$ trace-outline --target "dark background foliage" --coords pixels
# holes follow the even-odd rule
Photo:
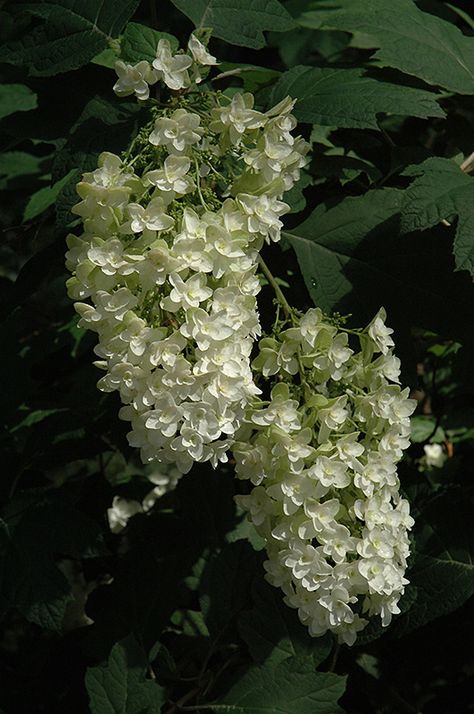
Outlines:
[[[132,0],[47,0],[31,3],[0,3],[0,122],[2,385],[2,477],[0,481],[0,713],[5,714],[96,714],[199,711],[377,714],[459,714],[474,710],[472,692],[473,656],[462,646],[472,640],[474,624],[468,597],[474,592],[472,530],[474,431],[473,364],[474,180],[471,176],[474,129],[474,26],[469,2],[426,0],[254,0],[177,0],[160,2]],[[283,244],[266,249],[266,258],[294,304],[348,314],[359,326],[385,305],[404,366],[404,379],[420,402],[413,424],[413,444],[399,471],[417,521],[403,610],[386,633],[372,623],[353,648],[335,648],[329,638],[311,639],[276,591],[263,582],[262,544],[236,510],[232,496],[246,488],[227,470],[198,466],[147,515],[135,516],[121,535],[110,534],[105,513],[115,495],[141,499],[150,488],[136,454],[127,445],[124,424],[117,419],[118,396],[98,393],[92,352],[94,338],[80,331],[64,285],[65,234],[75,227],[69,209],[75,201],[74,186],[82,171],[92,169],[101,150],[122,151],[140,126],[142,109],[113,95],[113,62],[117,54],[131,62],[153,55],[157,30],[173,33],[184,45],[195,24],[214,28],[211,49],[222,62],[221,71],[246,68],[224,82],[254,92],[262,108],[288,94],[300,98],[295,109],[304,136],[312,142],[312,162],[288,197],[292,212],[286,218]],[[447,458],[443,468],[427,467],[423,446],[439,442]],[[273,308],[270,287],[260,297],[263,323]]]

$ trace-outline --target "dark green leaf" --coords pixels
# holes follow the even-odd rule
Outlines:
[[[444,219],[451,219],[458,216],[454,246],[454,252],[457,270],[467,269],[474,276],[474,179],[467,175],[451,160],[435,157],[413,167],[409,167],[403,174],[417,177],[404,193],[401,228],[406,231],[424,230],[438,224]]]
[[[205,621],[210,633],[214,637],[220,636],[236,619],[242,609],[248,601],[251,581],[256,562],[255,552],[247,542],[241,540],[233,543],[226,544],[220,553],[211,558],[205,568],[200,585],[200,602]]]
[[[348,33],[336,31],[332,32],[327,30],[323,31],[299,27],[275,38],[282,59],[285,65],[289,68],[304,62],[309,62],[310,58],[315,55],[319,55],[328,62],[335,62],[340,56],[342,52],[348,45],[351,38]]]
[[[276,103],[288,95],[297,99],[294,111],[295,115],[300,121],[344,128],[367,128],[378,129],[377,115],[387,113],[425,118],[431,116],[443,117],[444,113],[437,103],[435,94],[423,90],[385,82],[366,75],[362,69],[340,69],[297,66],[283,74],[275,86],[272,95],[272,102]]]
[[[296,611],[288,607],[283,601],[283,595],[281,591],[271,586],[265,582],[260,571],[256,576],[253,583],[252,591],[254,606],[251,611],[243,611],[239,619],[239,632],[248,645],[252,656],[256,662],[276,665],[290,657],[305,657],[311,660],[315,668],[329,655],[333,641],[329,635],[318,638],[311,638],[306,628],[300,623]]]
[[[234,542],[240,540],[247,540],[252,546],[255,551],[262,551],[265,547],[265,540],[258,534],[254,525],[244,514],[241,521],[230,531],[226,535],[227,542]]]
[[[459,216],[456,228],[456,233],[453,247],[457,270],[468,270],[474,278],[474,207],[472,203],[459,203],[460,207]],[[474,197],[473,186],[470,186],[468,201],[472,201]]]
[[[43,285],[56,277],[64,262],[64,246],[60,240],[49,244],[44,248],[33,255],[21,268],[14,283],[10,287],[2,303],[0,310],[0,320],[4,320],[9,315],[13,315],[12,320],[19,318],[13,311],[30,297]]]
[[[118,36],[128,18],[133,14],[139,4],[139,0],[104,0],[98,5],[95,0],[83,0],[79,4],[74,0],[46,0],[42,3],[28,3],[24,8],[31,14],[45,21],[34,28],[21,39],[7,44],[0,51],[0,61],[16,65],[27,66],[31,75],[38,76],[49,76],[76,69],[86,64],[97,54],[108,47],[110,41]]]
[[[411,441],[415,443],[421,443],[427,441],[431,435],[436,431],[436,421],[434,417],[420,415],[416,415],[410,419],[411,433]]]
[[[44,187],[40,189],[31,196],[25,208],[23,218],[24,222],[30,221],[42,213],[54,204],[61,191],[64,187],[73,177],[77,176],[77,170],[71,169],[68,174],[56,182],[51,186]]]
[[[326,27],[354,33],[353,45],[364,48],[379,48],[374,56],[382,66],[392,67],[419,78],[430,84],[437,85],[461,94],[472,94],[474,83],[474,43],[472,37],[465,36],[457,27],[434,15],[421,11],[412,0],[399,0],[395,3],[391,0],[343,0],[333,5],[334,9],[305,13],[301,20],[305,26]]]
[[[109,69],[114,69],[116,62],[118,58],[117,54],[112,48],[107,48],[102,51],[93,57],[90,61],[94,64],[105,67]]]
[[[113,151],[120,152],[128,143],[132,133],[136,127],[140,109],[135,103],[121,102],[111,102],[104,98],[97,96],[88,101],[78,119],[72,128],[66,143],[56,155],[53,165],[53,179],[57,180],[74,168],[84,171],[91,170],[96,167],[97,156],[102,151]]]
[[[471,303],[474,287],[466,274],[454,274],[450,239],[443,228],[421,233],[401,235],[399,226],[403,192],[393,189],[368,191],[364,196],[346,198],[332,208],[321,205],[299,226],[283,233],[295,249],[306,285],[315,303],[327,312],[338,311],[344,314],[352,314],[355,322],[363,324],[369,321],[382,304],[386,306],[390,324],[397,329],[396,339],[399,353],[412,344],[409,334],[411,323],[449,335],[461,334],[468,342],[471,338],[466,317],[459,305]],[[411,322],[407,321],[407,315],[411,315]]]
[[[371,182],[381,179],[381,172],[371,163],[356,156],[352,151],[346,152],[342,149],[336,149],[331,149],[324,154],[315,154],[311,167],[312,174],[319,179],[324,178],[337,178],[343,186],[364,173]]]
[[[231,714],[344,714],[337,702],[344,692],[346,678],[335,674],[315,672],[313,664],[306,659],[291,657],[276,666],[256,666],[247,671],[217,704],[206,704],[206,709]]]
[[[179,610],[172,614],[171,622],[174,626],[179,628],[185,636],[191,638],[196,637],[209,638],[209,633],[202,612],[193,610]]]
[[[37,107],[37,95],[27,86],[20,84],[2,84],[0,87],[0,119],[19,111],[28,111]]]
[[[274,82],[276,78],[280,76],[280,72],[274,69],[238,63],[223,62],[219,66],[220,73],[228,73],[237,77],[242,80],[242,86],[245,91],[254,92],[258,89]]]
[[[151,647],[157,640],[176,608],[183,579],[190,574],[192,566],[198,557],[195,539],[195,531],[189,528],[187,522],[171,514],[161,513],[158,518],[138,516],[130,521],[126,538],[131,548],[120,560],[115,570],[113,583],[102,589],[89,605],[88,611],[95,622],[89,634],[89,647],[103,654],[103,650],[132,630],[146,647]]]
[[[32,176],[38,174],[40,171],[41,158],[28,153],[20,151],[12,151],[0,154],[0,189],[5,189],[11,180],[24,176]]]
[[[107,664],[87,669],[85,680],[90,702],[91,714],[158,714],[166,700],[163,689],[154,681],[145,679],[148,664],[145,654],[133,637],[130,636],[113,646]]]
[[[173,36],[167,33],[157,31],[150,27],[138,23],[130,22],[127,25],[121,41],[121,47],[120,58],[127,62],[136,63],[142,60],[146,60],[151,61],[156,58],[156,50],[160,39],[167,39],[170,43],[172,50],[177,51],[179,44],[178,40]]]
[[[68,603],[72,600],[70,587],[66,579],[54,562],[57,555],[75,558],[102,551],[98,529],[95,523],[57,497],[48,502],[37,495],[37,503],[26,509],[19,518],[15,514],[14,505],[11,506],[11,515],[6,518],[8,529],[4,531],[0,551],[0,589],[3,597],[10,607],[16,607],[28,619],[46,629],[60,630]],[[16,508],[21,512],[21,503]]]
[[[406,613],[395,620],[392,633],[399,636],[459,607],[474,594],[474,574],[471,506],[461,491],[440,496],[430,503],[417,518],[416,531],[416,543],[417,551],[415,561],[407,573],[412,588],[416,588],[417,592],[416,600]]]
[[[193,21],[197,28],[204,27],[212,28],[213,35],[232,44],[258,49],[266,46],[263,31],[271,30],[282,32],[294,27],[294,21],[278,0],[254,0],[250,3],[245,0],[172,0],[173,4]]]
[[[285,192],[284,199],[286,203],[290,206],[290,213],[297,213],[304,210],[306,203],[306,199],[303,190],[312,184],[313,180],[309,173],[302,171],[299,180],[289,191]]]

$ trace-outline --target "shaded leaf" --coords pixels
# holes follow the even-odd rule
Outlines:
[[[193,21],[196,27],[211,27],[214,36],[236,45],[257,49],[265,46],[265,39],[262,31],[270,30],[282,32],[292,28],[295,24],[291,17],[278,0],[253,0],[251,4],[243,0],[172,0],[173,4],[182,12]]]
[[[242,86],[245,91],[254,92],[260,88],[272,83],[282,74],[278,70],[253,65],[238,63],[223,62],[219,64],[218,70],[222,73],[229,73],[233,74],[242,80]]]
[[[385,82],[366,75],[363,69],[351,69],[308,67],[300,65],[284,73],[273,89],[271,103],[276,103],[288,95],[298,98],[293,112],[299,121],[345,128],[367,128],[378,129],[377,116],[383,113],[420,117],[425,118],[431,116],[443,117],[444,113],[437,103],[435,94],[415,88]]]
[[[57,555],[75,558],[102,552],[99,527],[83,514],[63,501],[57,496],[49,501],[41,499],[40,494],[36,494],[36,502],[22,511],[21,504],[10,506],[11,514],[5,517],[7,528],[3,531],[0,547],[0,592],[9,607],[16,607],[27,619],[47,629],[60,630],[66,608],[71,598],[69,584],[54,562]],[[15,514],[16,509],[22,514],[18,518]]]
[[[311,167],[311,171],[314,176],[320,178],[337,178],[343,186],[364,173],[371,182],[381,179],[381,172],[372,163],[360,158],[352,151],[345,152],[343,149],[336,148],[328,150],[325,154],[315,154]]]
[[[37,107],[37,95],[27,86],[20,84],[0,84],[0,119],[19,111],[28,111]]]
[[[31,196],[24,210],[23,219],[24,222],[29,221],[36,217],[53,205],[64,186],[70,182],[72,178],[77,176],[77,170],[72,169],[64,177],[53,184],[53,185],[41,188]]]
[[[401,227],[404,231],[424,230],[438,224],[444,219],[452,219],[458,215],[455,239],[453,248],[457,270],[467,269],[474,276],[474,179],[466,174],[451,160],[433,156],[417,166],[409,167],[404,171],[404,175],[417,176],[404,193]]]
[[[198,556],[193,532],[186,522],[171,514],[161,513],[159,518],[150,518],[138,515],[129,522],[127,537],[131,550],[121,557],[115,570],[113,583],[95,591],[90,599],[88,611],[94,622],[88,634],[88,648],[103,655],[105,649],[132,630],[144,645],[151,648],[157,640],[176,608],[183,580],[189,573]]]
[[[72,169],[91,170],[96,167],[97,156],[102,151],[112,151],[120,152],[129,141],[132,133],[137,125],[141,109],[136,103],[122,102],[111,102],[103,97],[96,96],[88,101],[73,127],[65,144],[56,155],[53,165],[53,179],[57,180],[61,178]]]
[[[38,76],[49,76],[76,69],[86,64],[97,54],[108,47],[110,40],[117,37],[128,19],[139,5],[139,0],[103,0],[99,5],[93,0],[83,0],[80,4],[73,0],[47,0],[41,3],[26,3],[23,10],[44,21],[18,40],[4,45],[0,50],[0,61],[16,65],[27,66],[31,75]]]
[[[218,704],[206,704],[206,710],[224,712],[236,714],[305,714],[343,714],[343,711],[336,702],[344,694],[346,678],[332,673],[320,673],[314,671],[314,665],[306,659],[291,657],[276,666],[256,666],[247,671],[221,699]]]
[[[240,540],[225,545],[221,552],[213,556],[207,564],[203,573],[200,585],[200,603],[206,624],[212,637],[220,636],[236,619],[239,613],[248,602],[251,580],[256,562],[255,552],[247,542]]]
[[[411,431],[410,438],[413,443],[422,443],[428,440],[431,435],[436,431],[436,422],[435,418],[430,416],[417,415],[411,418],[410,423]]]
[[[472,507],[464,492],[458,491],[440,496],[431,502],[417,518],[415,535],[416,539],[416,558],[407,573],[412,588],[417,588],[417,598],[405,614],[395,619],[393,626],[393,634],[400,637],[408,632],[458,608],[474,594],[474,543],[472,537]]]
[[[404,192],[395,189],[372,190],[362,196],[346,198],[333,207],[321,205],[299,226],[282,233],[295,249],[307,288],[316,305],[329,313],[335,311],[353,315],[354,322],[361,324],[367,323],[382,305],[386,307],[390,324],[397,330],[397,352],[408,362],[412,359],[410,329],[412,323],[444,334],[459,335],[469,342],[472,338],[464,312],[458,306],[470,304],[473,297],[473,285],[466,274],[453,274],[454,262],[451,255],[451,240],[444,229],[434,229],[430,232],[400,235],[400,212]],[[407,315],[411,315],[411,322],[407,322]]]
[[[148,663],[144,652],[131,635],[113,646],[107,664],[87,669],[85,681],[90,701],[91,714],[157,714],[166,700],[163,689],[154,681],[145,678]]]
[[[167,39],[170,43],[172,49],[175,53],[179,47],[179,42],[175,37],[167,33],[161,32],[142,24],[131,22],[126,26],[121,42],[120,58],[127,62],[136,63],[142,60],[146,60],[151,61],[156,58],[156,50],[160,39]]]
[[[116,62],[118,58],[117,54],[112,48],[107,48],[102,51],[93,57],[90,61],[94,64],[105,67],[109,69],[114,69]]]
[[[31,256],[21,268],[14,283],[10,287],[4,298],[0,307],[0,320],[4,320],[8,315],[15,315],[11,319],[19,318],[13,311],[21,305],[37,291],[43,285],[56,277],[64,262],[64,247],[61,241],[55,241]],[[18,358],[15,365],[19,366]]]
[[[316,638],[310,637],[307,629],[300,623],[296,611],[288,607],[283,601],[283,595],[281,591],[267,584],[263,578],[262,573],[258,573],[254,579],[252,588],[253,604],[252,610],[242,612],[239,619],[239,632],[248,645],[251,655],[256,662],[276,665],[290,657],[307,657],[316,667],[329,656],[332,644],[332,639],[329,634],[324,637]]]
[[[349,43],[351,38],[348,33],[336,31],[332,32],[327,30],[323,31],[298,27],[275,38],[278,44],[278,49],[283,62],[289,68],[304,62],[309,62],[310,57],[318,55],[329,62],[337,61],[343,51]]]
[[[5,189],[11,180],[24,176],[32,176],[40,173],[41,158],[25,152],[19,151],[13,151],[0,154],[0,189]]]
[[[461,94],[472,94],[474,83],[474,43],[471,37],[465,36],[457,27],[434,15],[421,11],[412,0],[397,0],[397,4],[389,0],[343,0],[335,4],[334,9],[305,13],[301,21],[305,26],[326,27],[354,33],[353,45],[364,48],[379,48],[374,56],[382,66],[392,67],[421,79],[430,84],[437,85]]]

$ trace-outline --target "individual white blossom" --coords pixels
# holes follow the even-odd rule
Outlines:
[[[448,458],[441,444],[436,443],[432,444],[425,444],[424,447],[425,462],[428,467],[442,468]]]
[[[162,169],[153,170],[146,173],[144,177],[144,182],[149,183],[158,188],[160,192],[165,193],[172,192],[171,199],[177,194],[183,195],[194,189],[195,185],[192,179],[187,175],[191,166],[191,162],[189,158],[185,156],[175,156],[173,155],[166,158]]]
[[[190,86],[190,79],[188,71],[192,64],[192,60],[188,55],[182,54],[173,55],[169,41],[165,39],[160,39],[156,51],[156,57],[152,63],[153,67],[156,72],[157,78],[161,80],[172,90],[179,90]]]
[[[161,197],[155,197],[149,203],[146,208],[137,203],[128,203],[127,210],[130,217],[130,230],[134,233],[140,233],[146,228],[152,231],[156,231],[167,230],[171,228],[174,222],[173,218],[165,213],[165,206]]]
[[[107,516],[111,532],[116,534],[122,531],[127,525],[129,519],[138,513],[144,512],[143,511],[142,505],[137,501],[115,496],[113,500],[112,505],[107,511]]]
[[[280,230],[283,224],[278,218],[283,214],[289,211],[290,207],[285,203],[276,198],[265,195],[257,196],[241,193],[237,197],[238,206],[241,208],[246,217],[246,224],[247,230],[251,233],[257,233],[269,238],[274,241],[278,241],[280,237]]]
[[[218,63],[215,57],[210,54],[205,47],[194,34],[191,34],[190,38],[188,42],[188,48],[192,55],[194,61],[201,65],[208,66],[218,65]]]
[[[148,61],[143,60],[134,65],[126,63],[119,59],[115,64],[115,70],[118,76],[118,79],[113,88],[114,92],[121,97],[125,97],[134,94],[140,100],[147,100],[149,97],[149,85],[156,83],[158,79],[158,75],[153,69]]]
[[[200,118],[196,113],[189,112],[182,108],[174,110],[170,117],[161,117],[156,120],[154,129],[149,136],[150,143],[156,146],[164,146],[172,154],[178,154],[180,155],[189,150],[190,147],[201,139],[203,133],[203,129],[200,125]]]
[[[386,327],[385,323],[386,315],[385,309],[381,307],[379,311],[368,328],[368,333],[375,344],[377,351],[381,351],[385,356],[390,348],[394,347],[393,339],[389,336],[393,333],[393,329]]]
[[[266,116],[260,112],[253,109],[254,101],[253,95],[249,93],[236,93],[228,105],[213,109],[212,115],[213,119],[210,125],[211,130],[221,134],[229,140],[231,145],[236,146],[240,144],[245,133],[249,131],[263,127],[267,120]]]

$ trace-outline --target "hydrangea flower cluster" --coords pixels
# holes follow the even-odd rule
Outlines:
[[[174,463],[185,474],[195,461],[226,462],[228,448],[243,419],[247,403],[259,393],[249,364],[252,345],[261,332],[255,299],[261,284],[256,276],[258,253],[265,240],[279,240],[282,214],[290,209],[280,196],[297,181],[308,148],[305,142],[291,133],[297,123],[291,113],[293,102],[288,98],[266,113],[253,109],[253,95],[236,93],[232,98],[215,92],[204,91],[190,95],[173,95],[163,110],[152,103],[153,120],[141,132],[124,158],[103,152],[97,169],[84,175],[76,188],[81,200],[72,210],[83,219],[84,234],[68,236],[67,268],[74,274],[67,286],[81,319],[79,325],[98,332],[97,365],[106,371],[98,386],[105,391],[118,391],[124,405],[119,416],[131,422],[130,444],[139,448],[144,462]],[[184,65],[173,58],[166,65],[162,39],[153,66],[167,86],[177,90]],[[189,44],[196,62],[211,62],[194,43]]]
[[[159,40],[155,59],[150,63],[145,59],[133,65],[120,60],[114,64],[118,79],[113,88],[118,96],[125,97],[134,94],[137,99],[144,101],[150,98],[150,86],[162,81],[170,90],[182,90],[190,87],[192,83],[199,83],[204,79],[203,70],[217,64],[216,58],[209,54],[205,46],[193,33],[188,42],[188,52],[178,52],[174,54],[169,40],[164,38]]]
[[[261,338],[258,356],[251,362],[252,349],[261,332],[256,299],[261,286],[257,274],[263,242],[279,241],[282,215],[290,208],[281,198],[298,181],[309,146],[295,133],[294,102],[288,97],[265,113],[254,108],[253,94],[230,91],[226,94],[196,87],[217,62],[194,34],[185,52],[175,52],[168,40],[160,38],[153,62],[116,63],[118,96],[135,95],[148,108],[151,118],[122,157],[104,151],[94,171],[84,174],[76,189],[81,200],[72,209],[83,220],[83,234],[68,236],[68,291],[80,316],[79,325],[98,333],[97,364],[105,373],[97,385],[105,392],[118,391],[123,405],[118,415],[132,424],[128,442],[139,449],[154,486],[141,503],[116,497],[107,514],[112,532],[120,532],[132,515],[149,511],[158,497],[172,488],[194,462],[224,463],[232,449],[237,477],[250,480],[254,489],[237,499],[267,543],[267,580],[283,589],[286,600],[315,637],[331,629],[341,641],[352,644],[367,622],[363,615],[379,615],[387,626],[407,582],[404,576],[409,549],[408,532],[412,525],[407,502],[400,497],[396,465],[408,443],[409,417],[415,405],[399,387],[399,364],[383,308],[365,331],[346,331],[342,320],[330,320],[316,307],[302,316],[282,301],[286,322],[276,321],[272,335]],[[159,81],[168,89],[169,99],[163,103],[150,98],[150,86]]]
[[[396,464],[409,444],[409,417],[417,405],[399,385],[399,361],[392,352],[393,343],[382,308],[367,329],[359,332],[360,350],[354,351],[349,345],[348,332],[327,319],[317,307],[294,320],[291,327],[260,341],[260,352],[253,365],[265,377],[276,375],[280,380],[272,389],[269,401],[256,399],[233,446],[237,477],[250,480],[254,486],[250,494],[236,497],[265,541],[269,560],[265,564],[268,582],[283,589],[286,603],[298,610],[299,617],[314,637],[332,630],[340,641],[351,645],[368,621],[362,615],[380,615],[384,627],[389,624],[407,582],[404,576],[409,549],[408,531],[413,525],[408,502],[400,497]]]

